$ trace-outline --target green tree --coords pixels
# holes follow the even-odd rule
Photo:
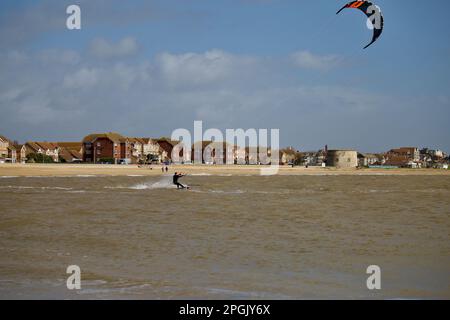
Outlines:
[[[32,153],[27,156],[27,160],[28,162],[37,163],[54,163],[54,162],[53,158],[47,155],[45,155],[41,153]]]
[[[98,159],[98,161],[96,162],[110,164],[114,164],[115,162],[114,158],[106,157],[107,158],[102,158]]]
[[[148,154],[147,157],[146,161],[147,163],[151,163],[156,161],[158,160],[158,156],[153,154]]]

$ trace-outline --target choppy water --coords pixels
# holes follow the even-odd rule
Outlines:
[[[81,176],[77,177],[0,177],[0,298],[126,298],[149,299],[161,298],[260,299],[337,298],[450,298],[450,181],[449,177],[405,176],[192,176],[182,179],[193,187],[192,191],[176,191],[170,184],[170,177],[106,177]],[[66,267],[74,264],[80,266],[82,273],[82,290],[74,292],[66,289]],[[378,264],[382,270],[382,291],[369,291],[366,287],[366,267]]]

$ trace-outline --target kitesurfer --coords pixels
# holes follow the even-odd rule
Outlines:
[[[173,184],[177,186],[177,189],[184,189],[187,187],[185,186],[178,181],[178,179],[185,176],[186,175],[181,173],[175,172],[173,176]]]

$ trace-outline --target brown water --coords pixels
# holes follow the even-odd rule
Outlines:
[[[171,188],[170,177],[46,177],[0,178],[0,298],[65,298],[88,299],[107,298],[168,299],[197,298],[220,299],[379,298],[450,298],[450,177],[428,176],[192,176],[182,179],[193,187],[191,191],[178,191]],[[366,268],[370,265],[380,265],[382,272],[382,290],[370,292],[366,286]],[[73,264],[81,267],[82,290],[69,292],[66,287],[66,267]]]

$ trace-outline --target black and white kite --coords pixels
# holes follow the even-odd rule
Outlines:
[[[363,48],[366,49],[371,45],[380,37],[383,31],[384,23],[384,19],[382,15],[380,7],[376,5],[369,1],[352,1],[339,10],[336,14],[338,14],[345,9],[349,8],[358,9],[362,11],[368,18],[367,26],[371,29],[373,29],[373,36],[372,41],[368,45]]]

